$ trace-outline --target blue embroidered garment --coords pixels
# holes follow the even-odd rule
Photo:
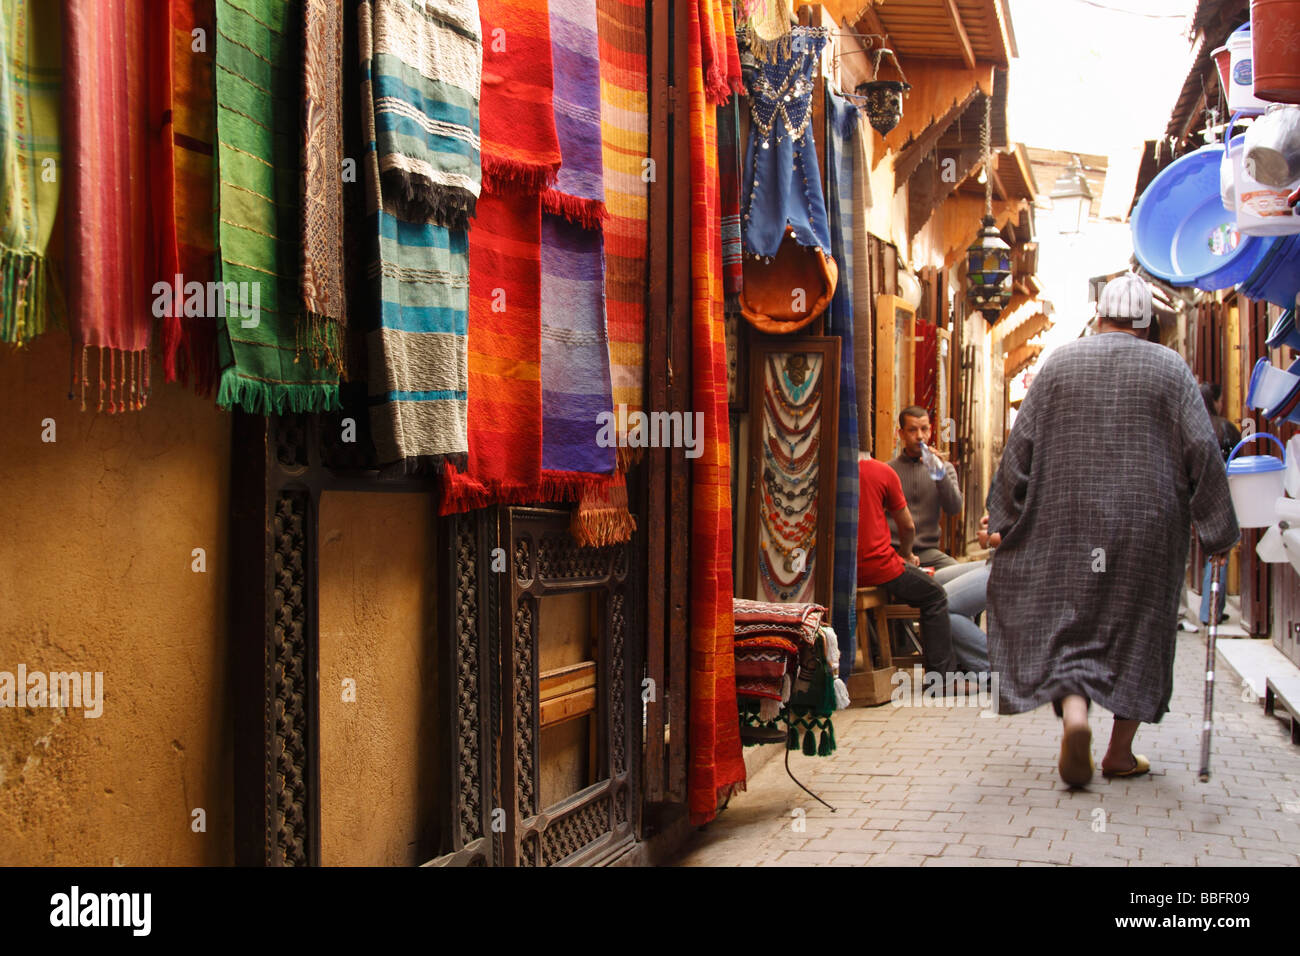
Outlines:
[[[795,28],[790,39],[789,54],[771,62],[756,62],[748,79],[752,124],[746,151],[743,221],[745,252],[759,257],[775,256],[789,224],[799,245],[818,247],[829,257],[831,245],[814,137],[807,135],[811,119],[815,69],[830,32],[825,28]]]

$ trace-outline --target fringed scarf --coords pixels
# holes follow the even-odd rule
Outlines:
[[[724,291],[730,304],[738,297],[743,287],[743,269],[741,215],[741,154],[739,146],[739,105],[738,98],[731,103],[718,107],[718,125],[720,192],[722,207],[721,223],[724,276]]]
[[[554,122],[552,56],[547,3],[543,0],[479,0],[483,42],[481,127],[483,187],[496,193],[538,194],[554,183],[561,164],[561,154]]]
[[[689,5],[689,141],[692,196],[691,239],[693,374],[693,407],[705,417],[701,457],[693,462],[690,567],[690,675],[688,807],[692,824],[700,825],[715,817],[719,802],[745,786],[745,769],[740,741],[734,666],[731,547],[730,455],[728,429],[715,105],[739,79],[738,60],[735,75],[709,85],[706,99],[705,44],[720,37],[728,52],[724,59],[711,50],[711,63],[730,63],[735,46],[734,36],[727,28],[726,0],[703,0]]]
[[[152,60],[158,68],[150,70],[151,129],[156,130],[151,147],[152,200],[159,280],[172,286],[169,302],[165,300],[161,326],[164,381],[191,384],[200,395],[210,395],[216,383],[216,324],[204,309],[186,309],[187,291],[206,290],[214,279],[216,249],[214,203],[216,111],[213,99],[215,54],[215,0],[166,0],[166,14],[150,20]]]
[[[409,222],[430,222],[450,228],[466,228],[480,193],[481,171],[479,128],[479,100],[484,49],[477,0],[443,0],[427,5],[406,0],[369,0],[373,9],[373,70],[376,147],[384,194],[395,215]]]
[[[605,247],[605,287],[613,404],[626,406],[629,413],[643,410],[645,314],[649,166],[649,149],[646,38],[646,6],[638,0],[597,0],[600,69],[602,156],[607,219],[603,228]],[[626,447],[626,416],[620,416],[619,466],[624,470],[643,450]]]
[[[305,0],[303,7],[303,41],[302,186],[301,229],[302,244],[301,291],[304,318],[300,326],[299,348],[307,353],[314,366],[326,365],[342,375],[344,368],[346,305],[344,289],[343,104],[343,5],[341,0]]]
[[[760,62],[772,62],[790,55],[790,38],[794,20],[793,3],[789,0],[741,0],[742,9],[738,31],[743,34],[750,53]]]
[[[827,150],[828,194],[832,251],[837,262],[842,264],[836,291],[826,315],[826,332],[842,337],[840,356],[834,570],[832,586],[832,624],[839,641],[842,678],[850,674],[855,651],[858,521],[859,517],[858,416],[854,346],[854,224],[862,215],[856,207],[853,187],[854,139],[858,129],[858,107],[827,90],[827,111],[831,130]]]
[[[364,141],[369,304],[366,343],[371,428],[379,460],[408,472],[441,472],[448,462],[464,468],[467,454],[468,381],[469,243],[466,231],[436,221],[446,208],[426,208],[424,218],[407,218],[415,206],[406,187],[412,180],[394,154],[382,152],[381,139],[392,141],[416,125],[414,117],[442,113],[436,97],[450,88],[446,110],[461,118],[468,135],[477,135],[477,84],[470,99],[466,90],[440,78],[447,64],[429,62],[424,52],[446,48],[463,49],[464,34],[413,9],[408,0],[367,0],[358,5],[358,53],[360,60],[362,136]],[[477,173],[467,169],[461,155],[451,148],[440,152],[424,151],[421,169],[439,179],[437,162],[448,161],[454,174],[473,180],[477,195]],[[408,152],[415,153],[436,140],[406,136]],[[386,157],[393,164],[385,175],[383,167]],[[448,198],[453,191],[433,192]]]
[[[149,389],[148,347],[153,317],[152,256],[149,231],[149,107],[146,83],[148,55],[146,0],[64,0],[66,159],[59,175],[66,177],[68,205],[65,216],[69,307],[75,320],[74,341],[81,353],[74,356],[74,382],[80,384],[81,408],[86,409],[86,390],[90,381],[95,410],[124,411],[143,408]]]
[[[299,277],[301,231],[299,169],[300,93],[302,24],[299,5],[289,0],[217,0],[216,76],[220,217],[219,236],[226,311],[218,342],[222,370],[217,402],[223,407],[237,405],[254,414],[325,411],[338,407],[338,374],[331,366],[314,367],[307,350],[301,350],[303,318]]]
[[[60,5],[52,0],[5,0],[0,5],[0,157],[0,192],[4,193],[0,223],[0,342],[22,343],[44,332],[51,320],[62,318],[61,292],[53,260],[48,258],[49,244],[59,204],[61,176],[60,107],[62,64]]]
[[[579,504],[573,515],[570,531],[580,547],[601,547],[629,541],[636,529],[635,517],[630,513],[625,475],[621,472],[616,472],[609,481],[585,488],[579,498]]]

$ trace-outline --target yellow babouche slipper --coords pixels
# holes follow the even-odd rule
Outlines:
[[[1133,768],[1125,771],[1108,771],[1103,768],[1103,776],[1108,777],[1131,777],[1141,775],[1150,771],[1150,764],[1147,756],[1140,755],[1135,755],[1135,764]]]

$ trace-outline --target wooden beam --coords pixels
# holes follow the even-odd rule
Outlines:
[[[960,13],[954,0],[944,0],[944,6],[947,12],[949,20],[961,48],[963,61],[968,69],[975,69],[976,61],[969,37],[962,21]]]
[[[913,143],[898,154],[894,166],[896,188],[900,187],[912,174],[926,155],[937,146],[943,135],[962,114],[979,93],[977,87],[973,87],[969,95],[962,101],[953,105],[944,115],[929,126]]]
[[[887,31],[875,10],[873,5],[869,5],[862,11],[859,22],[855,27],[860,33],[876,34],[884,37],[886,46],[893,50],[894,54],[902,54],[897,46],[893,45]]]

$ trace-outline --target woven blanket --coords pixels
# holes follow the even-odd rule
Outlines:
[[[562,160],[555,184],[543,193],[543,207],[546,212],[558,214],[589,229],[598,228],[606,217],[602,156],[600,88],[596,0],[550,0],[549,9],[553,67],[555,124]]]
[[[373,18],[372,48],[376,145],[384,195],[395,216],[409,222],[429,222],[450,228],[466,228],[480,190],[479,102],[483,47],[477,0],[440,0],[430,4],[411,0],[369,0]]]
[[[745,786],[745,770],[739,735],[733,647],[730,470],[718,185],[715,103],[706,99],[703,45],[706,26],[714,37],[722,33],[728,49],[734,48],[734,35],[727,34],[722,2],[689,3],[688,55],[689,155],[691,187],[692,377],[694,409],[704,417],[701,456],[692,464],[690,576],[690,679],[688,805],[691,822],[698,825],[714,818],[719,802]],[[708,95],[726,94],[714,84]]]
[[[539,195],[499,196],[486,188],[477,203],[476,217],[469,234],[468,409],[468,461],[464,472],[447,468],[441,514],[480,508],[492,503],[512,503],[530,500],[540,485],[542,452],[541,323],[541,200]]]
[[[735,633],[737,639],[760,634],[775,634],[788,636],[806,643],[813,642],[827,615],[826,608],[818,604],[806,603],[776,603],[734,598],[732,602]]]
[[[732,103],[718,108],[718,126],[720,189],[722,208],[721,224],[724,277],[724,291],[729,298],[739,295],[743,287],[741,211],[741,155],[739,145],[739,99]]]
[[[166,0],[166,11],[149,20],[150,61],[156,66],[149,70],[150,128],[153,132],[150,150],[151,198],[159,280],[172,285],[170,293],[161,303],[161,356],[165,382],[191,383],[199,394],[210,395],[216,383],[216,323],[205,309],[186,308],[187,293],[206,288],[215,278],[216,235],[214,209],[216,109],[213,99],[215,15],[214,0]],[[191,31],[201,29],[207,42],[199,44]]]
[[[597,0],[600,68],[602,157],[607,218],[603,225],[605,248],[605,287],[613,404],[626,406],[629,414],[643,409],[645,315],[649,153],[646,42],[646,6],[636,0]],[[619,468],[625,468],[643,450],[625,447],[627,416],[620,416]]]
[[[737,694],[742,697],[762,698],[779,701],[785,697],[785,678],[797,659],[798,649],[794,642],[778,637],[766,637],[736,642],[735,653],[735,665]]]
[[[552,57],[547,0],[479,0],[483,42],[481,126],[483,188],[498,193],[537,193],[554,183],[561,163],[561,153],[554,121]]]
[[[343,4],[337,0],[305,0],[303,7],[303,102],[302,120],[301,293],[305,319],[300,325],[300,346],[315,365],[328,365],[341,375],[344,368],[346,305],[344,288],[343,107]]]
[[[365,1],[358,6],[358,52],[360,63],[362,136],[364,140],[368,276],[367,383],[372,435],[381,463],[401,463],[400,470],[440,472],[448,461],[464,466],[467,450],[469,248],[467,232],[424,219],[412,221],[404,218],[411,205],[390,193],[391,177],[383,177],[377,141],[379,116],[378,88],[397,86],[394,76],[380,76],[375,53],[374,4]],[[383,62],[401,74],[402,63],[389,55]],[[399,107],[390,100],[387,108],[396,113]]]
[[[302,29],[298,4],[288,0],[217,0],[216,74],[221,272],[225,297],[225,318],[219,334],[219,358],[222,369],[217,402],[223,407],[238,405],[250,413],[315,412],[338,408],[338,374],[331,366],[314,367],[306,353],[300,354],[303,321],[299,278],[301,233],[299,169],[300,94]]]
[[[49,0],[5,0],[0,5],[0,60],[0,191],[3,195],[3,208],[0,212],[0,341],[21,343],[43,332],[52,318],[62,318],[62,300],[54,262],[47,257],[60,197],[60,101],[62,74],[60,5]]]
[[[827,90],[827,114],[831,131],[827,151],[828,192],[832,254],[841,266],[838,285],[826,316],[826,333],[842,337],[840,356],[834,570],[832,585],[832,623],[839,640],[842,677],[850,673],[855,653],[858,520],[859,516],[858,417],[854,346],[854,223],[861,215],[856,208],[853,181],[854,139],[858,129],[858,107]]]
[[[96,410],[121,411],[143,408],[148,391],[148,348],[153,318],[153,262],[149,231],[149,120],[147,84],[148,37],[145,0],[63,0],[65,84],[78,94],[66,97],[65,158],[60,172],[66,187],[66,260],[70,314],[75,318],[74,345],[80,347],[80,360],[74,356],[74,378],[81,386],[82,408],[91,376],[97,374]]]

